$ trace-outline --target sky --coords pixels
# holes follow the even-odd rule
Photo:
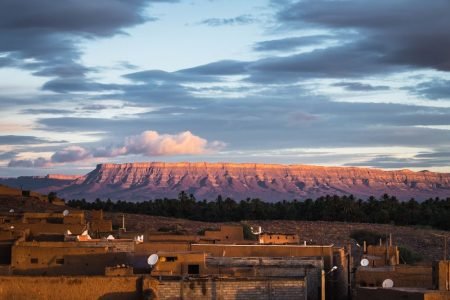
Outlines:
[[[68,0],[1,0],[0,9],[0,176],[43,175],[51,173],[85,174],[97,164],[107,162],[178,161],[245,162],[353,166],[450,172],[450,21],[450,2],[446,0],[300,0],[94,0],[90,1]]]

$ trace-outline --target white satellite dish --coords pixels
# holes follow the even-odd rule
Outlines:
[[[251,229],[250,227],[252,234],[257,235],[261,234],[262,233],[262,229],[261,226],[258,226],[255,232],[255,230],[252,226]]]
[[[72,235],[72,232],[70,230],[66,230],[65,235]]]
[[[110,240],[115,240],[114,236],[110,235],[105,239]]]
[[[159,258],[157,254],[153,254],[149,256],[147,260],[147,263],[151,266],[155,265],[158,261]]]
[[[69,215],[69,209],[68,211],[67,209],[63,211],[63,215],[64,217],[68,215]]]
[[[15,212],[14,209],[10,209],[9,212],[10,213],[14,213]]]
[[[382,287],[385,288],[391,288],[395,285],[394,284],[393,280],[389,279],[385,279],[382,284]]]
[[[360,263],[362,265],[360,266],[367,267],[369,264],[369,260],[365,258],[363,258]]]
[[[88,230],[84,230],[86,231],[83,231],[81,235],[84,236],[88,236]]]
[[[10,226],[10,229],[13,230],[14,228],[14,226]]]

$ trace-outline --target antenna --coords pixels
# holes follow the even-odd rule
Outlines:
[[[153,254],[149,256],[147,260],[147,262],[150,266],[154,266],[158,261],[159,258],[157,254]]]
[[[385,288],[391,288],[395,285],[394,284],[393,280],[389,279],[385,279],[382,284],[382,287]]]
[[[63,214],[64,217],[69,215],[69,210],[65,209],[67,210],[64,210],[62,214]]]
[[[369,265],[369,260],[367,258],[363,258],[360,262],[361,266],[366,267]]]

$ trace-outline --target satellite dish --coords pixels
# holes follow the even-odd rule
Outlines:
[[[14,228],[14,226],[10,226],[10,229],[13,230]]]
[[[15,212],[14,209],[10,209],[9,212],[10,213],[14,213]]]
[[[261,226],[258,226],[256,232],[255,230],[252,226],[251,229],[252,234],[257,235],[261,234],[262,233],[262,229]]]
[[[385,279],[382,284],[382,287],[385,288],[391,288],[395,285],[394,284],[393,280],[389,279]]]
[[[110,235],[105,239],[110,240],[114,240],[115,239],[114,236]]]
[[[147,263],[151,266],[155,265],[158,261],[159,258],[157,254],[153,254],[149,256],[147,260]]]
[[[65,235],[72,235],[72,232],[70,230],[66,230]]]
[[[365,258],[363,258],[360,263],[362,265],[360,266],[367,267],[369,264],[369,260]]]
[[[84,236],[88,236],[88,231],[86,230],[84,231],[83,231],[81,235]]]
[[[69,215],[69,209],[68,211],[67,209],[63,211],[63,215],[64,217],[68,215]]]

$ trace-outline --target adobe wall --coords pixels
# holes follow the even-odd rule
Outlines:
[[[140,299],[141,293],[142,279],[136,276],[115,277],[97,276],[45,277],[15,276],[0,276],[0,299],[29,300],[27,299],[46,300],[55,300],[64,299],[68,300],[77,299]]]
[[[89,224],[89,229],[93,232],[100,232],[98,233],[111,232],[112,230],[112,221],[110,220],[92,220]]]
[[[330,269],[333,265],[333,248],[330,246],[294,246],[284,245],[280,246],[274,245],[235,245],[213,244],[195,244],[191,245],[191,251],[198,251],[210,253],[214,256],[239,257],[322,257],[323,255],[324,261],[325,269]]]
[[[287,300],[294,299],[306,299],[305,281],[301,279],[277,279],[273,280],[263,279],[242,279],[238,280],[230,279],[213,280],[209,279],[195,279],[191,280],[178,280],[170,281],[168,280],[160,282],[157,286],[157,295],[159,300],[171,299],[199,299],[197,300],[216,299],[228,300],[241,299],[245,300],[252,299],[273,299],[271,300],[283,299]],[[145,279],[144,286],[146,286]]]
[[[438,261],[433,263],[433,285],[434,289],[436,289],[444,291],[450,291],[450,261]]]
[[[369,268],[359,267],[356,272],[355,281],[356,285],[376,287],[381,287],[383,281],[388,278],[394,281],[394,287],[407,287],[426,288],[430,289],[433,288],[432,275],[432,268],[425,266],[416,266],[398,265],[398,266],[387,268]]]
[[[24,230],[29,229],[31,235],[38,235],[41,233],[64,234],[66,230],[70,230],[74,234],[81,234],[86,226],[82,224],[62,224],[40,223],[14,223],[13,225],[16,230]],[[9,226],[12,224],[8,224],[8,228]]]
[[[299,244],[300,240],[298,235],[275,234],[269,234],[265,233],[267,234],[261,234],[259,237],[259,243],[262,244]]]
[[[224,225],[223,224],[218,231],[210,230],[205,231],[204,237],[207,239],[219,240],[226,241],[244,241],[243,228],[242,226]]]
[[[119,252],[108,252],[107,247],[57,247],[62,243],[44,243],[47,247],[43,247],[39,247],[40,243],[35,243],[36,246],[31,243],[24,243],[24,245],[13,246],[12,251],[11,264],[14,274],[23,275],[100,275],[104,274],[105,266],[114,266],[118,264],[127,264],[131,261],[129,253]],[[55,245],[53,248],[47,245]]]
[[[354,299],[357,300],[399,300],[399,299],[406,300],[447,300],[450,298],[450,294],[447,292],[429,290],[411,289],[398,289],[368,288],[357,288]]]

